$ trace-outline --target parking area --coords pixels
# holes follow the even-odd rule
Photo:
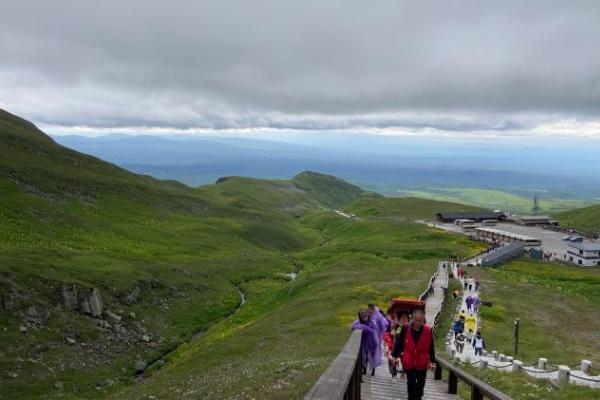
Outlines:
[[[557,232],[534,226],[524,226],[511,223],[501,222],[491,228],[502,230],[512,233],[534,237],[540,239],[542,243],[541,247],[546,254],[553,254],[555,258],[563,260],[569,246],[569,242],[562,239],[567,235],[562,232]],[[462,228],[452,223],[444,223],[437,221],[418,221],[426,224],[429,226],[443,229],[450,232],[457,233],[469,236],[470,232],[465,232]],[[479,227],[482,224],[475,224]]]

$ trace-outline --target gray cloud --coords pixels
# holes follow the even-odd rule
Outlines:
[[[85,125],[94,127],[151,126],[226,128],[261,127],[307,129],[341,129],[355,127],[432,127],[445,130],[503,130],[528,129],[545,122],[569,118],[592,122],[600,118],[600,2],[564,1],[495,2],[467,1],[428,2],[424,1],[227,1],[56,1],[0,0],[0,106],[44,124],[68,126]]]

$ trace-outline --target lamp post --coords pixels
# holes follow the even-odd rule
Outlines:
[[[516,318],[514,322],[514,351],[515,357],[518,353],[518,347],[519,335],[520,319],[518,318]]]

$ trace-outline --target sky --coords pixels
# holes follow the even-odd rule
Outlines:
[[[600,139],[600,3],[596,1],[376,1],[280,0],[208,1],[56,0],[50,1],[0,0],[0,108],[27,118],[53,134],[146,133],[237,134],[248,135],[327,132],[362,133],[381,135],[465,136]]]

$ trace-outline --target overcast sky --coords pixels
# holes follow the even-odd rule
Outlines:
[[[55,0],[51,1],[0,0],[0,108],[19,114],[55,132],[116,131],[126,128],[133,132],[156,129],[201,131],[322,130],[364,131],[383,134],[568,135],[600,138],[600,1],[358,1],[281,1],[227,0],[201,1]]]

